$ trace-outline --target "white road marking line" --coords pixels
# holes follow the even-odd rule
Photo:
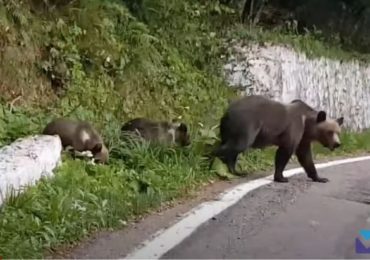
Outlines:
[[[186,213],[182,219],[169,228],[159,230],[159,231],[152,235],[152,237],[144,242],[124,258],[127,259],[158,259],[170,250],[179,244],[194,232],[197,228],[210,219],[235,204],[247,194],[247,193],[267,184],[272,183],[273,175],[272,175],[244,183],[227,190],[221,194],[217,200],[209,201],[203,203],[197,206]],[[325,163],[315,164],[316,168],[319,169],[345,164],[357,162],[366,160],[370,160],[370,156],[365,156],[361,157],[353,158],[331,161]],[[296,168],[284,171],[284,176],[289,177],[304,172],[302,168]]]

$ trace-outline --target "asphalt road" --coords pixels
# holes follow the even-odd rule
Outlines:
[[[162,256],[162,258],[180,259],[185,258],[189,259],[252,258],[278,258],[283,259],[322,258],[357,258],[370,259],[370,254],[355,254],[355,240],[359,235],[360,229],[370,229],[370,161],[359,162],[318,169],[320,176],[329,178],[330,182],[326,183],[313,183],[303,173],[290,178],[290,183],[271,183],[250,192],[234,205],[202,225],[186,239]],[[161,228],[170,226],[179,214],[185,212],[196,205],[181,205],[161,214],[150,216],[134,225],[123,230],[98,234],[94,239],[81,243],[71,251],[56,255],[52,258],[104,259],[111,258],[123,258],[130,252],[142,241]],[[361,239],[364,245],[370,247],[370,241],[366,242]]]
[[[340,165],[319,170],[319,174],[330,179],[329,183],[312,183],[302,174],[290,178],[290,184],[272,183],[251,192],[236,204],[201,226],[189,237],[161,257],[174,259],[185,258],[200,259],[209,258],[288,258],[292,259],[309,258],[359,258],[370,259],[370,254],[355,254],[355,240],[359,235],[359,229],[370,229],[370,161],[364,161],[351,164]],[[369,240],[367,244],[363,239],[364,246],[370,246]]]

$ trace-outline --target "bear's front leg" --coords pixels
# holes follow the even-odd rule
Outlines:
[[[298,160],[300,164],[304,169],[308,177],[312,179],[314,182],[318,182],[325,183],[329,181],[329,179],[325,178],[319,177],[313,161],[310,143],[301,143],[296,151],[296,155]]]

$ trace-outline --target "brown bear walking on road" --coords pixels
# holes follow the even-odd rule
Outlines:
[[[288,182],[288,179],[283,176],[283,171],[292,155],[295,153],[299,162],[304,169],[308,177],[317,182],[327,182],[329,179],[319,177],[313,161],[311,149],[311,142],[316,141],[332,151],[340,146],[340,141],[339,136],[343,122],[343,117],[336,119],[327,118],[327,114],[323,111],[316,111],[304,102],[300,100],[295,100],[288,104],[284,104],[258,95],[254,95],[244,97],[235,101],[231,102],[227,110],[221,119],[220,128],[221,145],[213,152],[213,156],[217,156],[227,165],[230,172],[234,174],[239,174],[235,168],[238,155],[246,150],[250,148],[263,148],[274,145],[278,147],[275,157],[275,166],[274,181],[279,182]]]

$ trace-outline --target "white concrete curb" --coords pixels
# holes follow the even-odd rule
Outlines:
[[[53,176],[53,169],[59,165],[61,156],[62,146],[60,138],[57,136],[43,135],[38,135],[34,136],[30,136],[18,139],[9,145],[0,148],[0,207],[5,199],[12,194],[15,195],[23,191],[26,186],[34,185],[40,178]]]

